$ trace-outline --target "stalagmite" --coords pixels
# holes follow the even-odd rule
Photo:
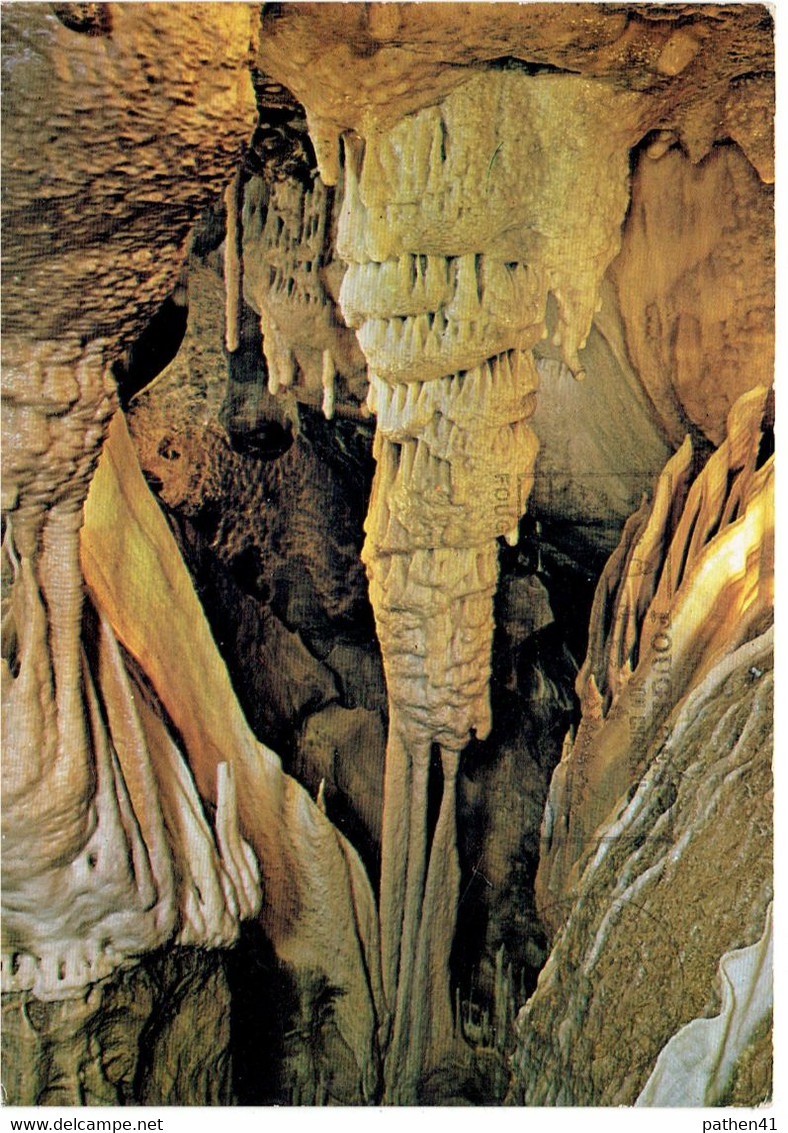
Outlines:
[[[335,378],[336,372],[330,351],[324,349],[323,354],[322,383],[323,389],[322,410],[325,417],[328,421],[334,417],[335,402]]]

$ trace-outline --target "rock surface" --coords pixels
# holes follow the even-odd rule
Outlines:
[[[771,895],[771,727],[772,639],[768,631],[722,659],[674,712],[662,738],[647,750],[647,774],[633,782],[632,798],[596,833],[584,856],[585,867],[574,891],[545,911],[561,925],[536,990],[519,1015],[511,1102],[532,1105],[632,1105],[641,1093],[662,1049],[683,1025],[700,1016],[715,1016],[722,1005],[715,974],[722,953],[753,944],[761,936]],[[742,1104],[753,1105],[768,1099],[769,1082],[753,1079],[754,1094],[739,1093]],[[698,1104],[694,1093],[684,1092],[680,1104]],[[721,1102],[727,1081],[706,1102]]]
[[[512,1100],[530,1104],[583,1105],[716,1104],[733,1090],[734,1065],[770,1012],[770,966],[764,955],[758,995],[723,979],[723,1022],[678,1039],[682,1025],[721,1011],[715,972],[722,954],[753,945],[763,931],[772,892],[772,729],[773,461],[762,441],[770,428],[765,387],[741,396],[729,414],[726,439],[693,480],[688,440],[661,475],[653,503],[632,517],[596,591],[588,655],[576,682],[584,712],[575,738],[570,733],[547,800],[536,892],[539,911],[553,932],[553,946],[534,993],[518,1017]],[[689,1042],[697,1055],[699,1075],[704,1056],[715,1066],[703,1079],[679,1074],[671,1046]],[[739,1023],[734,1010],[737,994],[756,1011]],[[718,1034],[713,1053],[703,1056],[705,1034]],[[719,1037],[732,1031],[731,1050]]]
[[[4,1038],[18,1096],[36,1102],[318,1104],[521,1101],[532,1103],[760,1102],[770,1093],[769,945],[773,408],[772,17],[763,5],[429,5],[11,5],[3,14],[3,606]],[[150,492],[115,403],[129,409]],[[216,1024],[215,1044],[194,1040],[203,1016]],[[175,351],[167,373],[134,396]],[[588,589],[602,571],[589,622]]]
[[[13,1106],[142,1106],[146,1105],[219,1106],[231,1104],[233,1095],[230,1038],[230,992],[221,957],[194,948],[151,955],[90,989],[82,998],[47,1004],[26,993],[12,993],[3,999],[4,1102]]]

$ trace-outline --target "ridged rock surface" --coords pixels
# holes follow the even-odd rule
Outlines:
[[[596,591],[588,655],[576,682],[584,713],[576,736],[569,735],[547,799],[536,893],[540,913],[554,933],[553,947],[534,993],[519,1015],[511,1101],[529,1104],[631,1105],[642,1091],[663,1047],[686,1022],[721,1011],[717,966],[722,954],[754,944],[762,934],[772,890],[773,522],[774,459],[768,444],[767,389],[758,387],[741,397],[730,412],[726,440],[693,479],[689,440],[665,467],[650,508],[645,504],[631,519]],[[716,1104],[734,1088],[729,1075],[768,1012],[768,1004],[748,1022],[724,1080],[708,1082],[705,1104]],[[677,1084],[671,1104],[699,1104],[696,1086],[688,1079],[683,1096]],[[757,1093],[746,1104],[765,1100]]]
[[[40,339],[134,336],[175,285],[192,223],[229,177],[256,115],[254,93],[247,63],[258,32],[255,8],[240,4],[179,5],[105,4],[105,35],[79,33],[59,21],[50,6],[21,4],[8,10],[3,18],[4,158],[14,169],[4,188],[4,331]],[[36,295],[50,296],[50,302],[30,301]]]
[[[591,400],[584,448],[561,465],[563,401],[545,414],[544,517],[553,527],[568,516],[594,557],[605,553],[648,476],[675,450],[648,501],[627,522],[621,544],[603,573],[578,684],[582,718],[549,788],[536,895],[553,950],[520,1019],[511,1099],[528,1103],[630,1103],[667,1095],[704,1101],[761,1101],[768,1093],[768,910],[773,502],[767,394],[772,358],[773,18],[757,5],[11,5],[3,15],[3,583],[4,1000],[18,1097],[47,1102],[227,1101],[226,989],[214,949],[233,943],[242,921],[273,949],[298,1022],[279,1040],[294,1102],[410,1103],[439,1095],[469,1065],[450,976],[462,883],[457,829],[460,753],[490,730],[491,657],[500,536],[513,543],[538,469],[533,421],[536,387],[542,396],[569,376],[605,377],[594,400],[566,399],[571,434]],[[194,512],[181,542],[196,561],[212,539],[243,587],[262,599],[267,555],[276,625],[219,584],[261,661],[286,647],[288,684],[254,720],[285,733],[295,712],[291,754],[311,792],[257,739],[237,699],[191,579],[114,408],[119,359],[181,279],[190,226],[207,205],[226,220],[225,291],[218,306],[231,374],[223,409],[229,440],[213,432],[215,383],[195,381],[177,408],[192,420],[137,433],[151,483]],[[333,640],[364,608],[346,485],[362,464],[352,456],[315,500],[311,447],[298,435],[298,393],[328,416],[360,417],[366,358],[377,463],[364,551],[389,693],[379,901],[356,851],[331,821],[336,798],[362,789],[347,752],[363,744],[379,760],[381,687],[359,690],[349,635]],[[244,383],[244,296],[258,309],[278,410],[256,380]],[[494,958],[495,1089],[499,1097],[513,986],[500,948]],[[698,1033],[719,1068],[681,1093],[680,1071],[670,1070],[686,1036]],[[526,614],[510,585],[499,598],[511,613],[505,632],[525,642],[546,630],[538,586]],[[534,807],[551,759],[534,761],[534,794],[509,792],[532,866]],[[492,828],[480,859],[500,892],[516,856]],[[282,463],[268,478],[232,447],[283,451]],[[277,493],[296,501],[294,522],[258,522]],[[515,777],[511,746],[489,776],[491,797]],[[267,160],[282,150],[283,121],[298,135],[285,145],[287,169],[297,175],[285,185]],[[224,523],[222,504],[237,479],[245,521]],[[219,1031],[213,1058],[193,1039],[209,1018]],[[324,452],[359,438],[341,420]],[[276,573],[302,543],[301,578]],[[262,679],[248,682],[247,712],[268,695]],[[321,177],[313,182],[303,133],[305,119]],[[609,477],[603,492],[577,484],[590,471]],[[529,669],[536,694],[552,679],[543,664]],[[498,673],[514,693],[520,675],[512,661]],[[162,1001],[180,999],[171,1025],[162,1020]],[[376,813],[358,814],[372,844]],[[503,935],[495,910],[486,949]],[[342,524],[322,504],[342,500]],[[379,811],[377,765],[368,794]],[[178,430],[195,459],[182,462]]]
[[[264,894],[260,919],[281,961],[293,967],[305,982],[320,985],[321,974],[340,990],[331,1019],[343,1042],[342,1082],[357,1101],[374,1098],[377,1090],[375,1035],[381,998],[377,951],[377,926],[370,887],[358,856],[301,787],[283,772],[278,756],[256,740],[242,714],[187,573],[165,521],[145,485],[122,416],[117,416],[92,488],[81,537],[81,560],[88,587],[124,647],[143,669],[189,755],[191,770],[201,797],[218,808],[217,773],[223,763],[236,789],[238,828],[248,840],[259,865]]]
[[[740,398],[730,413],[726,440],[709,459],[701,473],[693,480],[692,446],[688,438],[660,475],[651,508],[645,503],[628,521],[620,544],[601,576],[592,610],[589,650],[576,685],[583,713],[576,737],[568,735],[564,756],[554,776],[545,820],[545,838],[536,885],[543,907],[558,909],[573,892],[588,845],[636,778],[649,769],[645,753],[667,724],[671,713],[723,655],[765,627],[771,615],[774,590],[774,457],[768,454],[767,436],[773,427],[763,418],[768,395],[765,387],[757,387]],[[553,911],[546,918],[556,927],[562,918]]]
[[[683,1025],[698,1017],[717,1015],[723,1002],[715,973],[722,953],[753,944],[762,934],[771,892],[772,635],[768,631],[722,659],[673,715],[662,739],[647,749],[648,775],[635,781],[633,796],[608,823],[598,827],[575,892],[544,910],[562,922],[536,991],[519,1015],[510,1102],[529,1105],[632,1105],[646,1084],[662,1049]],[[737,1094],[737,1103],[752,1106],[769,1099],[770,1079],[762,1074]],[[723,1102],[726,1083],[705,1104]],[[697,1097],[687,1091],[678,1104],[697,1105]]]
[[[321,407],[328,418],[333,417],[337,401],[349,402],[359,414],[367,389],[365,361],[355,337],[341,319],[336,304],[345,267],[336,256],[336,229],[342,199],[336,190],[326,188],[316,174],[308,184],[293,180],[269,187],[260,177],[249,182],[244,190],[242,245],[244,268],[243,289],[246,300],[259,315],[268,374],[268,388],[272,394],[281,389],[291,391],[300,403]]]

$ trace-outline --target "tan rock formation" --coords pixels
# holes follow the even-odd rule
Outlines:
[[[607,275],[600,291],[601,307],[596,313],[586,346],[578,355],[588,380],[576,384],[550,342],[540,342],[534,350],[543,396],[538,397],[532,424],[540,442],[529,509],[543,522],[572,532],[571,541],[578,547],[588,543],[606,559],[617,545],[621,529],[673,452],[668,436],[629,359],[617,296]],[[573,421],[582,421],[582,429],[569,427]],[[623,227],[624,240],[631,220],[627,219]]]
[[[305,106],[324,180],[331,185],[339,176],[337,136],[347,128],[367,136],[366,122],[391,124],[422,107],[439,103],[449,91],[464,83],[469,69],[494,64],[565,70],[654,97],[660,110],[646,128],[675,129],[693,161],[700,161],[715,142],[733,136],[767,180],[771,174],[772,132],[769,124],[774,60],[771,22],[763,7],[726,5],[711,10],[700,4],[625,7],[587,3],[477,4],[372,4],[367,7],[329,3],[294,5],[264,13],[260,55],[264,68],[287,86]]]
[[[760,386],[741,397],[729,414],[728,436],[692,483],[692,446],[688,438],[663,471],[650,509],[646,504],[632,518],[600,581],[592,613],[589,651],[576,685],[584,714],[575,737],[568,737],[564,757],[553,778],[545,822],[545,840],[536,887],[547,921],[557,928],[589,849],[636,777],[647,770],[646,753],[677,706],[721,657],[768,624],[773,602],[774,457],[761,461],[762,422],[768,390]]]
[[[304,431],[278,460],[253,459],[233,450],[224,424],[228,386],[227,359],[223,351],[223,297],[221,277],[195,259],[189,269],[189,311],[186,333],[177,357],[128,407],[129,426],[143,471],[152,481],[163,504],[200,527],[216,556],[233,571],[244,557],[252,561],[263,586],[278,598],[277,585],[282,575],[292,590],[299,584],[313,595],[311,602],[333,618],[351,620],[365,579],[358,558],[360,535],[350,517],[363,513],[363,504],[353,499],[343,500],[344,514],[331,513],[332,500],[348,488],[322,460]],[[251,379],[244,387],[255,390],[246,403],[249,411],[243,424],[251,437],[268,422],[283,426],[289,406],[282,398],[273,398]],[[304,675],[314,685],[322,682],[325,699],[330,700],[325,674],[320,682],[315,673]],[[245,277],[254,279],[254,263],[247,257],[244,268]],[[281,606],[298,605],[285,594]],[[237,413],[229,424],[238,429]],[[264,383],[266,370],[261,363],[260,376]]]
[[[40,339],[107,338],[112,349],[136,336],[176,283],[191,225],[230,177],[254,122],[255,102],[247,64],[258,34],[255,8],[241,4],[152,4],[105,5],[108,35],[80,34],[59,21],[51,8],[34,4],[14,4],[3,16],[4,160],[12,170],[4,195],[4,331]],[[49,296],[43,305],[33,297]]]
[[[318,976],[322,973],[343,992],[336,1005],[336,1024],[350,1052],[352,1069],[361,1098],[373,1099],[376,1092],[375,1036],[380,999],[376,917],[366,876],[354,852],[295,781],[282,774],[278,757],[255,740],[241,713],[184,566],[165,521],[143,481],[122,417],[117,415],[87,505],[81,543],[82,566],[92,595],[126,650],[140,664],[182,740],[201,797],[219,808],[223,782],[234,783],[239,827],[250,841],[260,867],[264,895],[262,921],[281,958],[300,972]]]
[[[341,919],[350,935],[353,976],[337,1007],[336,1024],[349,1053],[345,1075],[356,1099],[376,1096],[375,1017],[375,919],[361,865],[307,796],[282,774],[275,755],[263,756],[241,716],[171,536],[142,479],[120,418],[84,519],[82,505],[114,404],[109,365],[177,280],[190,224],[232,170],[255,103],[246,65],[257,11],[247,6],[127,5],[107,9],[111,34],[82,37],[44,7],[21,5],[4,15],[4,147],[12,136],[14,174],[3,204],[10,234],[3,251],[14,270],[4,297],[4,451],[3,612],[4,988],[44,999],[76,997],[139,955],[165,943],[227,944],[260,902],[256,856],[238,833],[247,821],[258,830],[255,777],[273,777],[262,791],[273,817],[262,825],[272,873],[263,875],[280,954],[308,976],[316,976],[338,945],[320,908],[351,902]],[[147,630],[180,613],[183,638],[179,653],[176,633],[156,642]],[[299,944],[296,923],[306,904],[317,919]],[[28,301],[44,282],[53,302],[41,312]],[[192,768],[164,725],[164,707],[177,727]],[[83,609],[83,568],[89,577],[93,601]],[[240,794],[236,794],[236,759],[246,760]],[[119,639],[140,666],[140,676],[118,648]],[[336,873],[337,889],[323,872],[327,859]],[[358,935],[371,942],[368,964]],[[196,659],[190,676],[182,664],[188,655]],[[192,710],[202,700],[210,716]]]
[[[622,250],[611,271],[626,332],[627,349],[643,386],[673,443],[678,446],[689,421],[717,445],[724,440],[727,415],[739,396],[758,382],[771,384],[774,364],[774,262],[773,189],[762,182],[738,146],[719,146],[696,166],[676,147],[656,161],[642,156],[633,180],[631,212],[623,234]]]
[[[29,992],[7,993],[3,999],[4,1082],[7,1104],[29,1106],[232,1105],[231,1000],[221,954],[192,947],[155,953],[91,986],[82,996],[56,1001],[42,1001]]]
[[[555,181],[548,172],[524,188],[518,176],[544,147],[554,118],[587,120],[589,91],[574,79],[550,77],[541,82],[516,74],[496,73],[473,78],[436,108],[425,110],[388,130],[369,131],[362,153],[348,146],[339,251],[350,263],[340,295],[344,316],[357,330],[370,367],[370,405],[377,414],[376,473],[364,551],[389,689],[390,731],[384,798],[381,904],[384,985],[394,1021],[386,1062],[390,1101],[416,1097],[418,1076],[450,1055],[438,1036],[451,1037],[448,960],[459,888],[453,796],[459,755],[473,731],[482,739],[490,730],[488,686],[493,623],[492,599],[497,579],[497,535],[517,539],[517,528],[532,482],[537,443],[528,425],[537,383],[533,360],[526,350],[542,337],[548,288],[557,296],[561,313],[554,338],[575,370],[596,306],[596,287],[613,253],[626,199],[627,112],[615,107],[625,135],[586,138],[597,159],[597,179],[587,177],[588,162],[558,150]],[[440,744],[444,796],[429,855],[426,849],[430,745]],[[581,226],[587,238],[583,257],[573,253]],[[574,200],[574,210],[561,210],[561,194]],[[534,126],[523,133],[522,115]]]
[[[359,412],[366,395],[366,367],[354,335],[338,317],[336,302],[344,270],[334,251],[339,210],[337,197],[317,176],[309,186],[295,180],[268,185],[259,177],[245,185],[243,221],[244,295],[260,316],[270,393],[289,390],[300,403],[321,407],[327,418],[331,418],[338,403]]]
[[[3,203],[9,235],[3,251],[14,272],[5,272],[3,415],[4,484],[3,593],[4,855],[4,978],[11,989],[33,989],[40,998],[73,996],[131,956],[161,944],[178,930],[173,875],[160,814],[147,801],[155,773],[139,742],[140,723],[114,641],[104,625],[90,649],[83,640],[83,584],[78,556],[82,506],[115,400],[109,363],[178,275],[178,243],[184,244],[195,208],[220,185],[252,97],[237,71],[254,34],[247,9],[207,8],[203,24],[190,9],[122,9],[109,15],[111,34],[96,37],[71,31],[46,8],[21,5],[4,15],[4,130],[15,168]],[[225,918],[227,874],[185,767],[166,746],[160,758],[172,761],[169,833],[184,851],[183,883],[200,870],[210,908],[185,915],[181,927],[187,940],[191,926],[200,941],[233,939],[239,906]],[[189,79],[206,25],[214,26],[215,39],[203,67],[204,83],[195,89]],[[185,187],[176,166],[200,153],[203,163],[192,187]],[[227,123],[221,140],[203,140],[215,114]],[[41,311],[28,301],[41,287],[56,298]],[[104,201],[101,227],[84,200]],[[232,805],[225,782],[223,810]],[[240,870],[251,869],[242,853]],[[159,95],[148,88],[166,83]]]
[[[773,521],[774,458],[764,444],[766,388],[745,393],[730,412],[726,439],[694,480],[689,439],[665,468],[652,503],[633,516],[596,590],[589,652],[577,683],[584,716],[553,777],[545,815],[537,895],[543,917],[554,932],[554,946],[534,994],[520,1014],[512,1099],[532,1104],[664,1104],[719,1104],[735,1087],[737,1062],[762,1043],[771,1003],[768,914],[772,891],[771,832]],[[698,1074],[687,1076],[672,1060],[691,1041]],[[760,958],[744,964],[725,954],[746,947]],[[770,1085],[762,1076],[759,1091],[747,1097],[748,1105],[765,1098]],[[643,1012],[645,1001],[660,1003],[659,1013]],[[719,959],[731,978],[715,979]]]
[[[618,522],[628,510],[624,459],[600,419],[609,404],[644,444],[642,475],[676,447],[653,496],[631,519],[600,583],[579,690],[584,717],[552,782],[538,886],[543,915],[557,935],[538,988],[520,1018],[513,1098],[531,1103],[634,1102],[684,1024],[736,1011],[714,988],[741,948],[765,955],[768,872],[772,469],[762,425],[772,360],[771,128],[773,50],[770,15],[761,5],[460,5],[17,5],[3,12],[4,130],[3,635],[4,977],[15,1042],[65,1075],[68,1101],[124,1099],[129,1072],[96,1076],[93,1010],[147,984],[137,958],[161,945],[225,946],[255,910],[280,959],[292,968],[305,1014],[322,1003],[320,1049],[292,1094],[298,1100],[415,1103],[429,1078],[466,1058],[452,1011],[448,967],[459,895],[456,781],[463,746],[490,731],[489,680],[499,536],[513,541],[536,474],[535,389],[598,368],[607,383],[592,421],[592,459],[616,472],[609,496]],[[115,406],[111,367],[180,279],[190,225],[225,190],[225,346],[238,350],[246,296],[261,316],[271,387],[324,409],[358,412],[368,377],[377,464],[364,551],[390,700],[378,904],[356,852],[248,727],[168,527],[144,483],[122,416],[116,415],[84,510],[85,497]],[[248,182],[247,143],[270,76],[302,100],[322,179]],[[180,1095],[167,1069],[207,985],[224,994],[217,966],[190,970],[203,983],[161,1044],[161,1098],[225,1098],[224,1038],[214,1088],[188,1060],[189,1087]],[[738,1097],[763,1077],[763,1012],[728,1058],[729,1082],[711,1081],[707,1098]],[[742,829],[723,879],[716,863],[728,847],[715,812]],[[194,467],[167,475],[172,493],[195,493]],[[683,435],[690,427],[719,447],[698,476],[702,450]],[[57,1100],[50,1080],[19,1086],[25,1099]],[[662,1014],[637,1030],[640,1007],[658,989]],[[19,1022],[32,1010],[52,1032],[34,1041]],[[727,917],[714,937],[696,938],[723,901]],[[569,482],[565,496],[579,513],[584,495]],[[132,1021],[125,1064],[140,1054]]]
[[[562,925],[536,991],[519,1015],[511,1101],[531,1105],[631,1105],[636,1101],[670,1040],[694,1019],[730,1018],[731,1002],[722,1000],[717,971],[722,954],[754,944],[762,937],[771,895],[771,778],[773,630],[769,629],[723,657],[687,695],[646,750],[647,772],[633,779],[634,788],[586,848],[584,867],[572,895],[543,907]],[[750,1043],[768,1048],[768,1037],[745,1030],[739,1037],[730,1031],[734,1062]],[[738,1098],[751,1106],[769,1098],[769,1072],[752,1078],[753,1092]],[[675,1081],[684,1105],[697,1104],[698,1080]],[[704,1104],[724,1104],[729,1081],[713,1086]],[[719,1044],[716,1064],[721,1067],[725,1044]],[[695,1049],[700,1060],[706,1056],[700,1044]]]
[[[696,162],[716,141],[711,122],[730,75],[723,62],[714,92],[678,101],[718,51],[721,63],[731,45],[729,26],[717,40],[699,14],[690,28],[590,8],[584,22],[577,7],[539,8],[544,25],[534,30],[535,7],[462,9],[463,36],[452,63],[493,59],[492,11],[508,30],[508,61],[502,69],[471,73],[437,67],[431,35],[446,16],[422,9],[390,6],[384,10],[294,9],[271,23],[261,52],[266,65],[303,98],[322,176],[331,185],[340,178],[339,134],[344,134],[344,201],[337,248],[350,265],[339,296],[345,318],[356,330],[370,368],[370,407],[377,413],[376,474],[364,553],[387,674],[391,721],[384,802],[381,920],[384,984],[394,1023],[387,1059],[388,1100],[415,1098],[429,1037],[447,1012],[445,956],[428,959],[433,873],[445,869],[444,891],[452,887],[453,854],[443,809],[428,862],[425,821],[431,744],[441,744],[446,806],[456,757],[473,731],[486,735],[492,595],[497,575],[494,536],[515,532],[532,480],[536,445],[525,421],[532,411],[537,378],[527,351],[544,335],[548,293],[554,299],[553,340],[568,368],[583,377],[580,358],[599,304],[601,278],[615,254],[627,204],[629,150],[653,125],[662,127],[655,158],[671,144],[670,120]],[[593,84],[576,76],[523,74],[517,60],[528,24],[529,60],[576,65],[584,74],[621,82]],[[638,80],[622,75],[623,59],[638,45],[642,62]],[[764,133],[750,121],[744,146],[756,153]],[[661,369],[655,392],[645,385],[652,404],[670,379]],[[756,26],[743,21],[733,34],[758,39]],[[348,74],[353,73],[353,97],[345,93]]]

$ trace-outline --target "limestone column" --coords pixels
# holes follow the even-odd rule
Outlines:
[[[571,370],[582,377],[578,356],[593,318],[601,276],[615,250],[627,197],[626,153],[587,137],[591,92],[571,77],[540,83],[520,73],[493,72],[476,76],[444,101],[384,129],[371,124],[364,139],[346,139],[343,206],[338,252],[350,264],[339,296],[345,319],[355,329],[369,366],[369,407],[377,415],[375,478],[366,525],[365,559],[388,684],[390,729],[385,776],[380,907],[382,965],[389,1020],[382,1033],[388,1103],[417,1102],[420,1080],[443,1063],[456,1064],[448,966],[460,889],[454,787],[462,751],[473,733],[483,739],[491,725],[488,693],[499,536],[514,542],[533,480],[538,444],[530,425],[538,380],[531,349],[544,336],[547,292],[555,297],[554,340]],[[427,828],[431,778],[442,799],[434,831]]]

